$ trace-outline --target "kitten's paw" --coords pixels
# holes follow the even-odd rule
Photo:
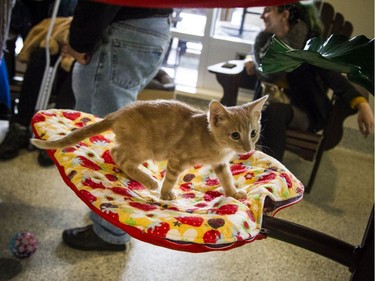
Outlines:
[[[247,194],[244,190],[240,190],[232,196],[236,199],[245,199],[247,198]]]
[[[174,192],[172,191],[168,192],[162,192],[160,198],[164,200],[172,200],[176,199],[176,196]]]
[[[159,186],[157,181],[150,181],[149,185],[148,183],[148,188],[151,190],[156,190],[160,187]]]

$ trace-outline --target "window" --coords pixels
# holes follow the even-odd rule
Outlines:
[[[263,21],[259,18],[264,8],[258,7],[248,8],[218,9],[218,14],[216,18],[215,26],[214,31],[214,37],[220,38],[225,38],[228,40],[236,40],[236,39],[253,42],[256,36],[259,32],[263,25]]]
[[[225,9],[175,9],[172,22],[172,38],[167,55],[163,64],[163,68],[175,81],[177,90],[194,93],[198,88],[213,91],[221,90],[220,85],[216,81],[215,77],[206,70],[208,66],[222,61],[236,59],[248,53],[251,49],[255,37],[262,27],[263,23],[259,16],[263,9],[258,7],[245,9],[241,8]]]

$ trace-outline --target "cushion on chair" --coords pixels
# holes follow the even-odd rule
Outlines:
[[[74,146],[61,149],[48,151],[65,182],[90,209],[139,240],[172,249],[193,252],[200,252],[231,249],[264,237],[260,232],[263,214],[273,215],[280,209],[302,200],[304,188],[300,181],[276,160],[259,151],[237,156],[231,161],[231,170],[237,188],[246,190],[248,195],[246,200],[239,200],[225,196],[217,178],[209,166],[197,165],[183,172],[174,190],[178,199],[171,201],[160,200],[158,191],[149,190],[140,184],[127,178],[115,164],[109,152],[114,140],[114,135],[110,130],[82,141]],[[72,130],[101,120],[93,115],[77,111],[52,109],[38,112],[31,121],[36,137],[48,140],[58,139]],[[147,161],[141,167],[161,182],[165,172],[166,162]]]

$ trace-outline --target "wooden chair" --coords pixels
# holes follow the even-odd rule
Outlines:
[[[339,98],[333,97],[332,100],[333,106],[328,119],[328,122],[321,132],[317,133],[292,129],[288,129],[286,132],[286,150],[294,153],[306,160],[314,162],[308,182],[305,186],[305,192],[310,193],[318,171],[323,152],[331,149],[338,145],[342,138],[343,134],[343,124],[345,119],[349,116],[355,114],[358,110],[353,109]]]
[[[333,106],[329,116],[328,122],[325,128],[319,133],[289,129],[286,132],[287,139],[286,150],[293,152],[305,160],[314,162],[312,170],[307,184],[305,184],[305,192],[309,193],[313,185],[320,163],[324,151],[332,149],[341,141],[343,134],[343,122],[347,117],[356,113],[357,111],[353,109],[346,103],[336,96],[332,95],[331,101]],[[229,61],[234,67],[228,69],[228,62],[213,65],[208,68],[210,72],[215,74],[218,81],[222,86],[224,90],[224,94],[222,99],[222,103],[228,106],[236,105],[238,93],[241,84],[241,80],[245,73],[243,66],[243,61],[239,60]],[[335,13],[334,8],[328,3],[316,2],[316,6],[320,12],[321,18],[324,25],[324,37],[327,38],[332,34],[342,34],[349,37],[352,33],[353,29],[352,23],[344,20],[343,14]],[[257,81],[254,88],[256,91],[255,98],[258,96],[257,91],[260,87]],[[225,63],[227,67],[223,70]]]

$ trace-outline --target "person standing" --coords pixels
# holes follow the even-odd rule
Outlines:
[[[126,105],[136,101],[138,93],[148,84],[156,74],[163,60],[170,42],[170,17],[172,9],[137,8],[111,5],[95,2],[79,0],[76,7],[70,29],[69,42],[63,48],[63,52],[74,57],[77,63],[73,66],[72,84],[77,110],[90,113],[102,117]],[[66,229],[63,233],[63,240],[65,244],[73,248],[82,250],[125,251],[130,239],[128,234],[108,222],[92,211],[90,217],[94,224],[79,228]]]

